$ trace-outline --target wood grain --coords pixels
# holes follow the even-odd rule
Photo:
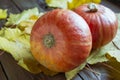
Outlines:
[[[7,78],[5,74],[5,70],[4,72],[1,62],[0,64],[0,80],[7,80]]]
[[[48,76],[43,74],[44,73],[34,74],[33,74],[25,70],[21,67],[18,65],[17,64],[17,63],[10,54],[5,52],[5,53],[0,56],[0,61],[1,63],[3,68],[2,68],[0,68],[1,69],[0,72],[1,73],[0,76],[1,76],[5,77],[3,76],[6,72],[6,75],[8,79],[9,80],[66,80],[65,77],[65,75],[63,73],[56,75],[53,77]],[[3,73],[3,69],[5,70],[5,73]],[[1,80],[6,80],[4,79],[0,79]]]
[[[43,10],[39,5],[37,2],[37,0],[12,0],[15,5],[22,11],[26,9],[28,9],[36,7],[41,11]]]
[[[18,66],[16,62],[13,58],[9,53],[5,53],[0,56],[0,60],[2,65],[9,80],[34,80],[33,76],[31,75],[33,74],[31,74],[25,70],[23,69],[19,66]]]
[[[4,54],[0,54],[0,80],[66,80],[65,75],[62,73],[59,74],[53,77],[52,77],[45,75],[42,73],[37,74],[33,74],[27,71],[18,65],[17,63],[9,53],[4,52]],[[51,8],[48,8],[44,1],[45,0],[0,0],[0,8],[4,9],[8,9],[8,13],[19,13],[24,10],[27,9],[36,7],[40,10],[38,11],[44,11],[51,10]],[[96,65],[90,67],[101,74],[105,74],[103,75],[99,75],[95,76],[97,75],[92,71],[89,69],[88,71],[88,68],[85,68],[79,72],[73,80],[113,80],[111,79],[110,79],[108,75],[103,71],[105,71],[104,67],[100,64]],[[106,1],[107,0],[103,0],[102,3],[102,4],[108,6],[109,8],[110,6],[112,10],[116,12],[120,12],[120,8],[111,3]],[[7,20],[0,20],[0,27],[2,27],[6,21]]]
[[[12,0],[0,0],[0,8],[5,9],[7,9],[9,11],[7,12],[18,13],[20,12],[18,8],[17,9],[16,5],[13,5],[15,4],[10,1]]]

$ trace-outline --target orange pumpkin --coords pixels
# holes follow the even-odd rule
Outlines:
[[[107,44],[112,41],[115,36],[117,32],[118,26],[118,21],[116,16],[114,12],[108,8],[100,4],[91,3],[89,4],[85,4],[78,7],[74,10],[77,13],[85,19],[89,26],[92,34],[92,40],[93,46],[92,44],[93,49],[99,48]]]
[[[33,55],[38,62],[47,68],[53,71],[60,72],[64,72],[69,71],[75,68],[84,62],[89,55],[92,45],[92,39],[90,30],[87,24],[84,19],[74,12],[69,10],[57,9],[50,11],[38,19],[33,27],[31,34],[30,42],[31,44],[31,50]]]

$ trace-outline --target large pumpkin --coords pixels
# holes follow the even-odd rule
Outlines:
[[[118,21],[116,16],[114,12],[108,8],[102,5],[93,3],[89,3],[91,4],[85,4],[78,7],[74,10],[77,13],[85,19],[89,26],[92,34],[92,38],[93,42],[92,40],[93,45],[93,49],[99,48],[107,44],[112,41],[112,40],[115,36],[117,32],[118,25]]]
[[[37,60],[41,64],[51,70],[58,72],[65,72],[73,69],[83,63],[89,55],[90,51],[91,51],[92,41],[91,33],[89,28],[87,24],[84,19],[74,12],[69,10],[57,9],[50,11],[38,19],[33,27],[31,34],[30,42],[31,44],[31,50],[33,55]]]

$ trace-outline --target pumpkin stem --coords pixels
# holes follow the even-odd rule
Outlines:
[[[45,35],[43,39],[43,42],[44,46],[47,46],[45,47],[50,48],[54,46],[55,42],[54,36],[50,33],[49,33]]]
[[[89,10],[90,8],[90,12],[97,12],[98,8],[97,10],[97,7],[95,3],[92,3],[88,4],[88,6]]]

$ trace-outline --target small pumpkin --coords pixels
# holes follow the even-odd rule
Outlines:
[[[118,20],[114,12],[110,9],[100,4],[91,3],[89,4],[84,4],[76,8],[75,9],[74,11],[84,18],[88,24],[92,34],[92,37],[93,49],[99,48],[107,44],[112,41],[115,36],[117,32],[118,26]]]
[[[31,34],[30,42],[31,46],[31,50],[33,55],[38,62],[47,68],[53,71],[58,72],[64,72],[69,71],[75,68],[84,62],[89,55],[92,45],[92,39],[90,30],[88,26],[88,25],[84,19],[74,12],[69,10],[59,9],[55,9],[53,10],[48,12],[38,19],[33,27]]]

